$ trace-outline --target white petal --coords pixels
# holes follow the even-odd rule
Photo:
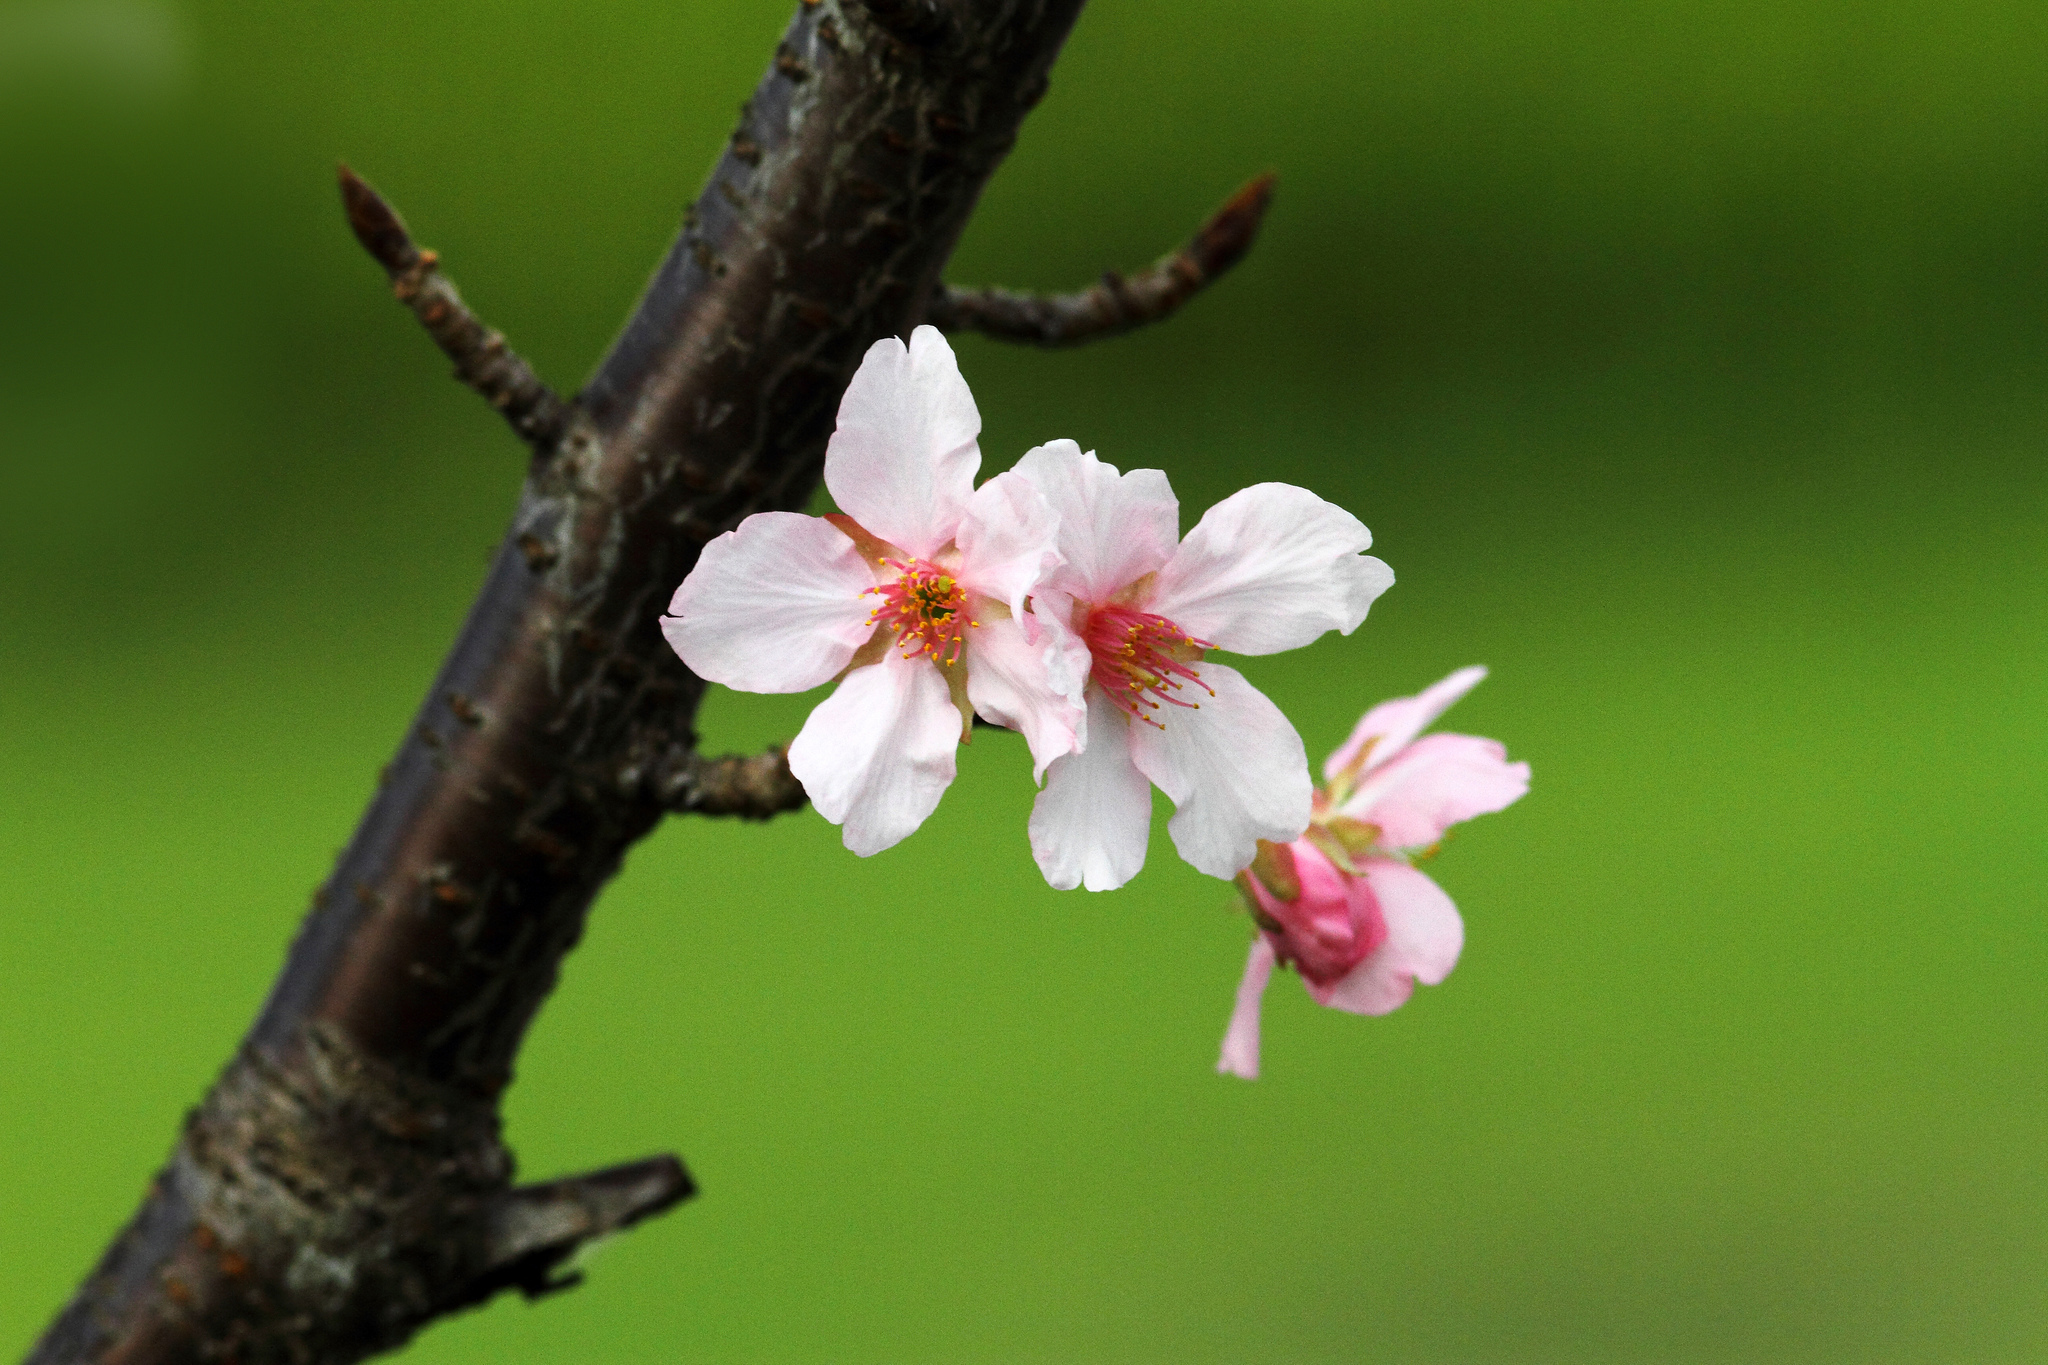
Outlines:
[[[1406,864],[1374,858],[1365,864],[1365,877],[1378,902],[1389,936],[1383,944],[1321,997],[1323,1004],[1357,1014],[1378,1015],[1390,1012],[1410,998],[1415,980],[1431,985],[1439,984],[1453,969],[1463,947],[1463,925],[1452,901],[1430,878]]]
[[[1013,471],[1034,483],[1059,517],[1059,549],[1066,564],[1049,575],[1046,581],[1090,603],[1098,603],[1147,574],[1160,569],[1171,558],[1178,536],[1178,505],[1164,472],[1138,469],[1120,476],[1116,468],[1081,450],[1074,441],[1061,439],[1029,450]]]
[[[892,336],[874,342],[848,386],[826,454],[824,480],[838,507],[877,537],[927,559],[954,536],[981,460],[977,442],[981,424],[975,403],[944,337],[934,328],[922,326],[914,330],[908,347]]]
[[[956,535],[961,558],[956,574],[968,591],[985,595],[1006,604],[1015,618],[1024,616],[1025,603],[1047,572],[1062,561],[1056,546],[1059,519],[1034,485],[1011,471],[987,480],[969,499]]]
[[[1208,875],[1228,879],[1252,862],[1259,839],[1285,844],[1302,836],[1311,814],[1312,786],[1299,734],[1277,707],[1233,669],[1207,661],[1195,666],[1202,683],[1215,690],[1213,698],[1186,687],[1181,695],[1200,695],[1199,710],[1165,706],[1152,713],[1164,728],[1134,722],[1130,727],[1132,757],[1141,772],[1164,791],[1177,807],[1168,827],[1181,858]]]
[[[737,528],[710,541],[674,595],[660,626],[673,649],[699,678],[743,691],[774,693],[803,691],[826,682],[842,670],[875,629],[869,617],[875,600],[861,596],[875,581],[850,539],[821,518],[782,512],[749,515]]]
[[[981,718],[1024,734],[1034,761],[1034,781],[1042,781],[1048,763],[1081,747],[1078,731],[1085,725],[1079,680],[1062,668],[1065,690],[1055,685],[1052,672],[1059,645],[1041,632],[1038,642],[1030,641],[1021,619],[991,617],[969,631],[966,655],[968,699]]]
[[[1115,890],[1143,869],[1151,817],[1150,785],[1132,762],[1125,719],[1097,688],[1088,690],[1089,743],[1082,751],[1057,759],[1048,770],[1045,787],[1036,798],[1028,827],[1034,856],[1049,885],[1064,890],[1080,885],[1091,891]]]
[[[1237,990],[1234,1009],[1225,1035],[1216,1069],[1221,1074],[1233,1075],[1246,1079],[1256,1079],[1259,1072],[1260,1040],[1260,1015],[1263,996],[1275,963],[1275,952],[1262,931],[1254,937],[1243,976]]]
[[[953,778],[961,720],[940,667],[921,657],[907,660],[892,647],[877,664],[854,669],[831,696],[814,709],[788,751],[789,766],[823,817],[844,827],[843,842],[852,852],[866,857],[906,839],[930,815]]]
[[[1332,628],[1348,634],[1364,620],[1371,603],[1394,582],[1392,572],[1381,560],[1358,553],[1371,545],[1371,534],[1355,516],[1299,487],[1267,482],[1244,489],[1209,510],[1161,571],[1148,609],[1165,616],[1193,636],[1239,654],[1266,654],[1302,647]]]
[[[1482,814],[1500,811],[1527,793],[1531,773],[1527,762],[1508,762],[1503,745],[1491,739],[1440,732],[1418,739],[1388,762],[1369,771],[1364,781],[1340,808],[1342,813],[1379,826],[1383,845],[1396,849],[1420,848],[1437,842],[1450,826]]]
[[[1334,780],[1343,769],[1352,764],[1369,741],[1373,744],[1366,762],[1366,772],[1385,763],[1487,676],[1487,668],[1475,665],[1459,669],[1415,696],[1387,700],[1367,711],[1344,744],[1330,755],[1324,766],[1325,777]]]
[[[1028,638],[1035,637],[1047,646],[1047,682],[1056,693],[1074,700],[1084,708],[1076,729],[1076,752],[1086,747],[1088,736],[1085,690],[1093,665],[1093,659],[1086,643],[1068,624],[1073,611],[1073,599],[1055,590],[1045,590],[1037,595],[1033,609],[1021,619]]]

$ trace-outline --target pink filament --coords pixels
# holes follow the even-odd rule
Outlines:
[[[1113,703],[1133,718],[1163,729],[1161,723],[1148,714],[1163,703],[1195,709],[1200,704],[1172,695],[1190,681],[1214,697],[1214,693],[1187,664],[1199,658],[1199,651],[1212,647],[1208,642],[1192,638],[1167,618],[1118,606],[1097,607],[1088,617],[1084,637],[1092,656],[1091,676]]]
[[[964,594],[954,577],[926,561],[913,558],[905,560],[886,559],[879,562],[898,571],[895,582],[867,589],[862,595],[876,595],[880,600],[868,620],[896,631],[897,644],[906,659],[922,654],[947,667],[959,661],[967,627],[980,624],[967,618]]]

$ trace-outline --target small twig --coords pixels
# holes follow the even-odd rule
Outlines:
[[[1238,262],[1254,241],[1274,191],[1275,176],[1266,172],[1243,186],[1179,249],[1129,277],[1110,272],[1086,290],[1056,295],[1033,295],[992,288],[964,290],[947,287],[935,293],[927,307],[926,320],[944,331],[977,331],[998,339],[1050,347],[1075,345],[1108,337],[1166,318]]]
[[[789,770],[786,746],[777,745],[755,756],[731,754],[713,758],[682,752],[653,772],[650,786],[656,799],[671,812],[710,815],[731,815],[750,820],[767,820],[778,814],[801,809],[808,800],[803,788]]]
[[[623,1230],[694,1195],[696,1186],[678,1159],[663,1155],[574,1177],[507,1191],[488,1215],[484,1268],[474,1287],[480,1300],[503,1288],[517,1288],[531,1298],[570,1287],[581,1279],[580,1273],[558,1276],[555,1269],[583,1246]]]
[[[439,271],[437,253],[417,248],[396,212],[346,165],[339,166],[340,187],[351,227],[366,250],[388,271],[395,295],[409,306],[441,349],[455,362],[455,376],[481,394],[537,452],[550,450],[562,433],[570,411],[522,358],[509,349],[502,334],[484,324],[463,302],[451,281]]]

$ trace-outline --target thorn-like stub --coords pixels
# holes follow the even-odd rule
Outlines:
[[[399,216],[383,198],[344,163],[338,166],[339,185],[350,225],[359,242],[394,278],[410,270],[419,263],[420,254]]]
[[[506,1191],[489,1213],[485,1241],[485,1260],[478,1289],[514,1287],[533,1298],[568,1286],[574,1279],[557,1278],[554,1270],[584,1245],[626,1229],[691,1197],[697,1188],[678,1157],[665,1154],[583,1175]]]

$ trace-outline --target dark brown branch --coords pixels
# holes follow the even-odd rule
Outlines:
[[[668,811],[761,820],[802,808],[807,802],[806,792],[788,768],[787,746],[779,745],[757,755],[728,754],[714,759],[679,749],[651,775],[652,794]]]
[[[1034,295],[993,288],[966,290],[949,287],[933,295],[924,319],[944,331],[975,331],[998,339],[1050,347],[1072,346],[1112,336],[1167,318],[1237,263],[1251,247],[1271,200],[1276,178],[1267,172],[1243,186],[1199,228],[1188,244],[1129,277],[1110,271],[1088,289],[1066,294]]]
[[[304,1360],[309,1322],[324,1335],[344,1334],[359,1354],[400,1344],[423,1322],[514,1288],[534,1297],[575,1282],[554,1272],[582,1245],[668,1208],[694,1191],[676,1158],[661,1156],[572,1178],[514,1189],[492,1103],[365,1056],[337,1027],[308,1027],[287,1049],[248,1049],[188,1121],[183,1141],[155,1186],[151,1205],[105,1257],[91,1284],[155,1293],[154,1307],[109,1343],[96,1336],[110,1325],[67,1313],[31,1359],[189,1360],[208,1342],[215,1356],[246,1361]]]
[[[560,437],[568,419],[568,408],[518,355],[509,349],[503,334],[486,326],[462,301],[452,282],[439,271],[437,253],[417,247],[394,209],[345,164],[338,168],[340,189],[350,224],[359,242],[388,271],[395,295],[411,309],[441,349],[455,362],[455,376],[483,396],[539,454],[549,451]]]
[[[497,350],[380,200],[351,191],[351,222],[435,335],[554,457],[535,460],[497,560],[361,822],[313,904],[263,1010],[124,1230],[33,1352],[32,1365],[177,1365],[199,1361],[347,1365],[500,1288],[544,1289],[573,1242],[664,1208],[681,1174],[652,1167],[518,1193],[496,1117],[526,1030],[547,997],[599,891],[673,804],[762,810],[716,792],[774,791],[773,774],[741,763],[721,789],[719,764],[676,768],[673,796],[646,779],[620,780],[644,756],[688,754],[703,688],[662,640],[658,614],[706,540],[755,511],[801,508],[815,486],[841,393],[868,346],[916,321],[979,196],[1039,94],[1082,0],[948,0],[955,37],[941,61],[849,16],[850,0],[805,0],[679,238],[577,405],[564,408]]]

